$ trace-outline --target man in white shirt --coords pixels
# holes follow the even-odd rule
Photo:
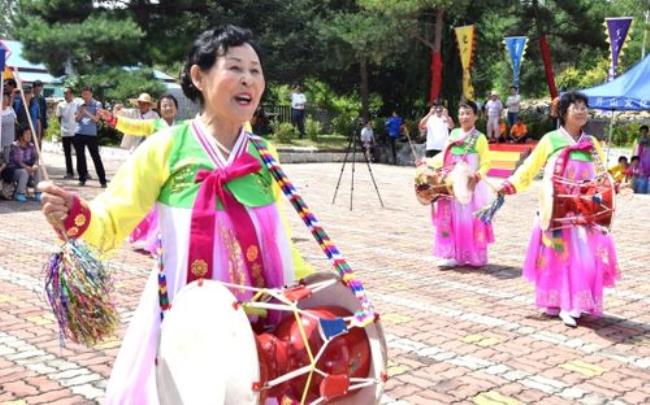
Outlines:
[[[485,105],[485,109],[487,117],[487,132],[488,140],[492,142],[497,142],[500,136],[499,123],[501,115],[503,110],[503,106],[501,102],[498,97],[498,93],[494,91],[490,94],[490,98]]]
[[[517,120],[518,115],[520,110],[520,103],[521,99],[519,94],[517,92],[518,90],[516,86],[512,86],[510,89],[510,94],[507,99],[506,103],[507,111],[507,115],[508,125],[509,131]]]
[[[455,126],[452,118],[448,116],[447,111],[441,104],[434,104],[426,115],[419,121],[419,129],[426,129],[426,142],[425,155],[427,158],[435,156],[443,149],[447,141],[449,134],[449,130]]]
[[[56,116],[59,122],[63,149],[65,158],[66,174],[63,179],[74,179],[74,174],[72,160],[72,153],[73,142],[76,131],[77,123],[75,117],[79,103],[74,99],[73,90],[69,87],[64,88],[64,100],[58,103],[56,109]]]
[[[364,150],[364,152],[368,161],[373,161],[374,133],[372,127],[372,122],[368,121],[361,130],[360,137]]]
[[[305,134],[304,126],[305,112],[306,102],[307,102],[305,94],[302,93],[301,85],[296,85],[291,95],[291,115],[292,125],[299,131],[301,140]]]
[[[125,109],[119,104],[115,106],[113,112],[115,115],[122,116],[129,118],[140,119],[144,120],[149,119],[157,119],[161,117],[152,109],[153,101],[151,97],[148,93],[141,93],[137,99],[129,101],[134,104],[137,104],[138,108],[130,109]],[[124,134],[121,142],[120,147],[133,151],[145,138],[138,136],[133,136],[129,134]]]

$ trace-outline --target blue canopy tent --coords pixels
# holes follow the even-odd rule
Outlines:
[[[650,110],[650,54],[645,58],[623,74],[611,81],[605,83],[582,91],[588,98],[589,107],[602,110],[607,110],[611,111],[609,138],[610,144],[613,128],[614,111],[637,111]]]

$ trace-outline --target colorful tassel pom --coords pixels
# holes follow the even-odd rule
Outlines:
[[[479,218],[483,223],[487,224],[492,222],[494,216],[499,209],[504,205],[505,199],[503,195],[499,193],[492,203],[488,206],[481,209],[475,212],[475,216]]]
[[[114,304],[110,297],[113,284],[109,273],[83,242],[72,239],[64,243],[60,252],[51,255],[45,267],[45,288],[48,300],[59,324],[61,343],[67,338],[74,342],[90,346],[95,345],[113,334],[118,324],[119,318]]]

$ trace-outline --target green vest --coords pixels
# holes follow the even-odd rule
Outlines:
[[[558,152],[566,147],[571,146],[571,143],[567,136],[562,134],[559,130],[555,130],[546,134],[545,136],[549,137],[552,152],[550,153],[549,158],[554,155]],[[569,159],[573,160],[584,161],[588,162],[592,161],[592,155],[590,152],[580,151],[572,151],[569,155]]]
[[[194,180],[199,169],[214,170],[215,166],[195,137],[190,125],[190,120],[173,127],[172,144],[168,162],[170,175],[161,190],[158,201],[169,206],[179,208],[192,208],[200,186],[201,185]],[[254,145],[249,141],[247,151],[260,162],[260,171],[233,180],[227,183],[226,187],[240,203],[247,207],[257,207],[270,205],[275,202],[272,186],[273,180]],[[217,209],[223,209],[217,196]]]
[[[470,141],[471,137],[467,136],[462,145],[452,145],[450,152],[454,155],[464,155],[467,143]],[[462,130],[456,127],[451,133],[449,138],[449,142],[451,143],[458,139],[462,134]],[[474,153],[478,153],[476,146],[478,142],[476,142],[468,149],[467,153],[470,154]],[[478,131],[477,139],[485,135],[479,131]]]

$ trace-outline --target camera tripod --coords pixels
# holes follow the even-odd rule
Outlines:
[[[351,165],[352,165],[351,180],[350,205],[350,210],[353,210],[353,204],[354,182],[356,158],[358,139],[357,140],[356,130],[353,130],[348,143],[337,183],[332,201],[334,205],[341,181],[350,153],[352,154]],[[379,200],[381,207],[384,208],[382,199],[372,171],[371,165],[366,152],[362,146],[361,153],[363,156]]]

